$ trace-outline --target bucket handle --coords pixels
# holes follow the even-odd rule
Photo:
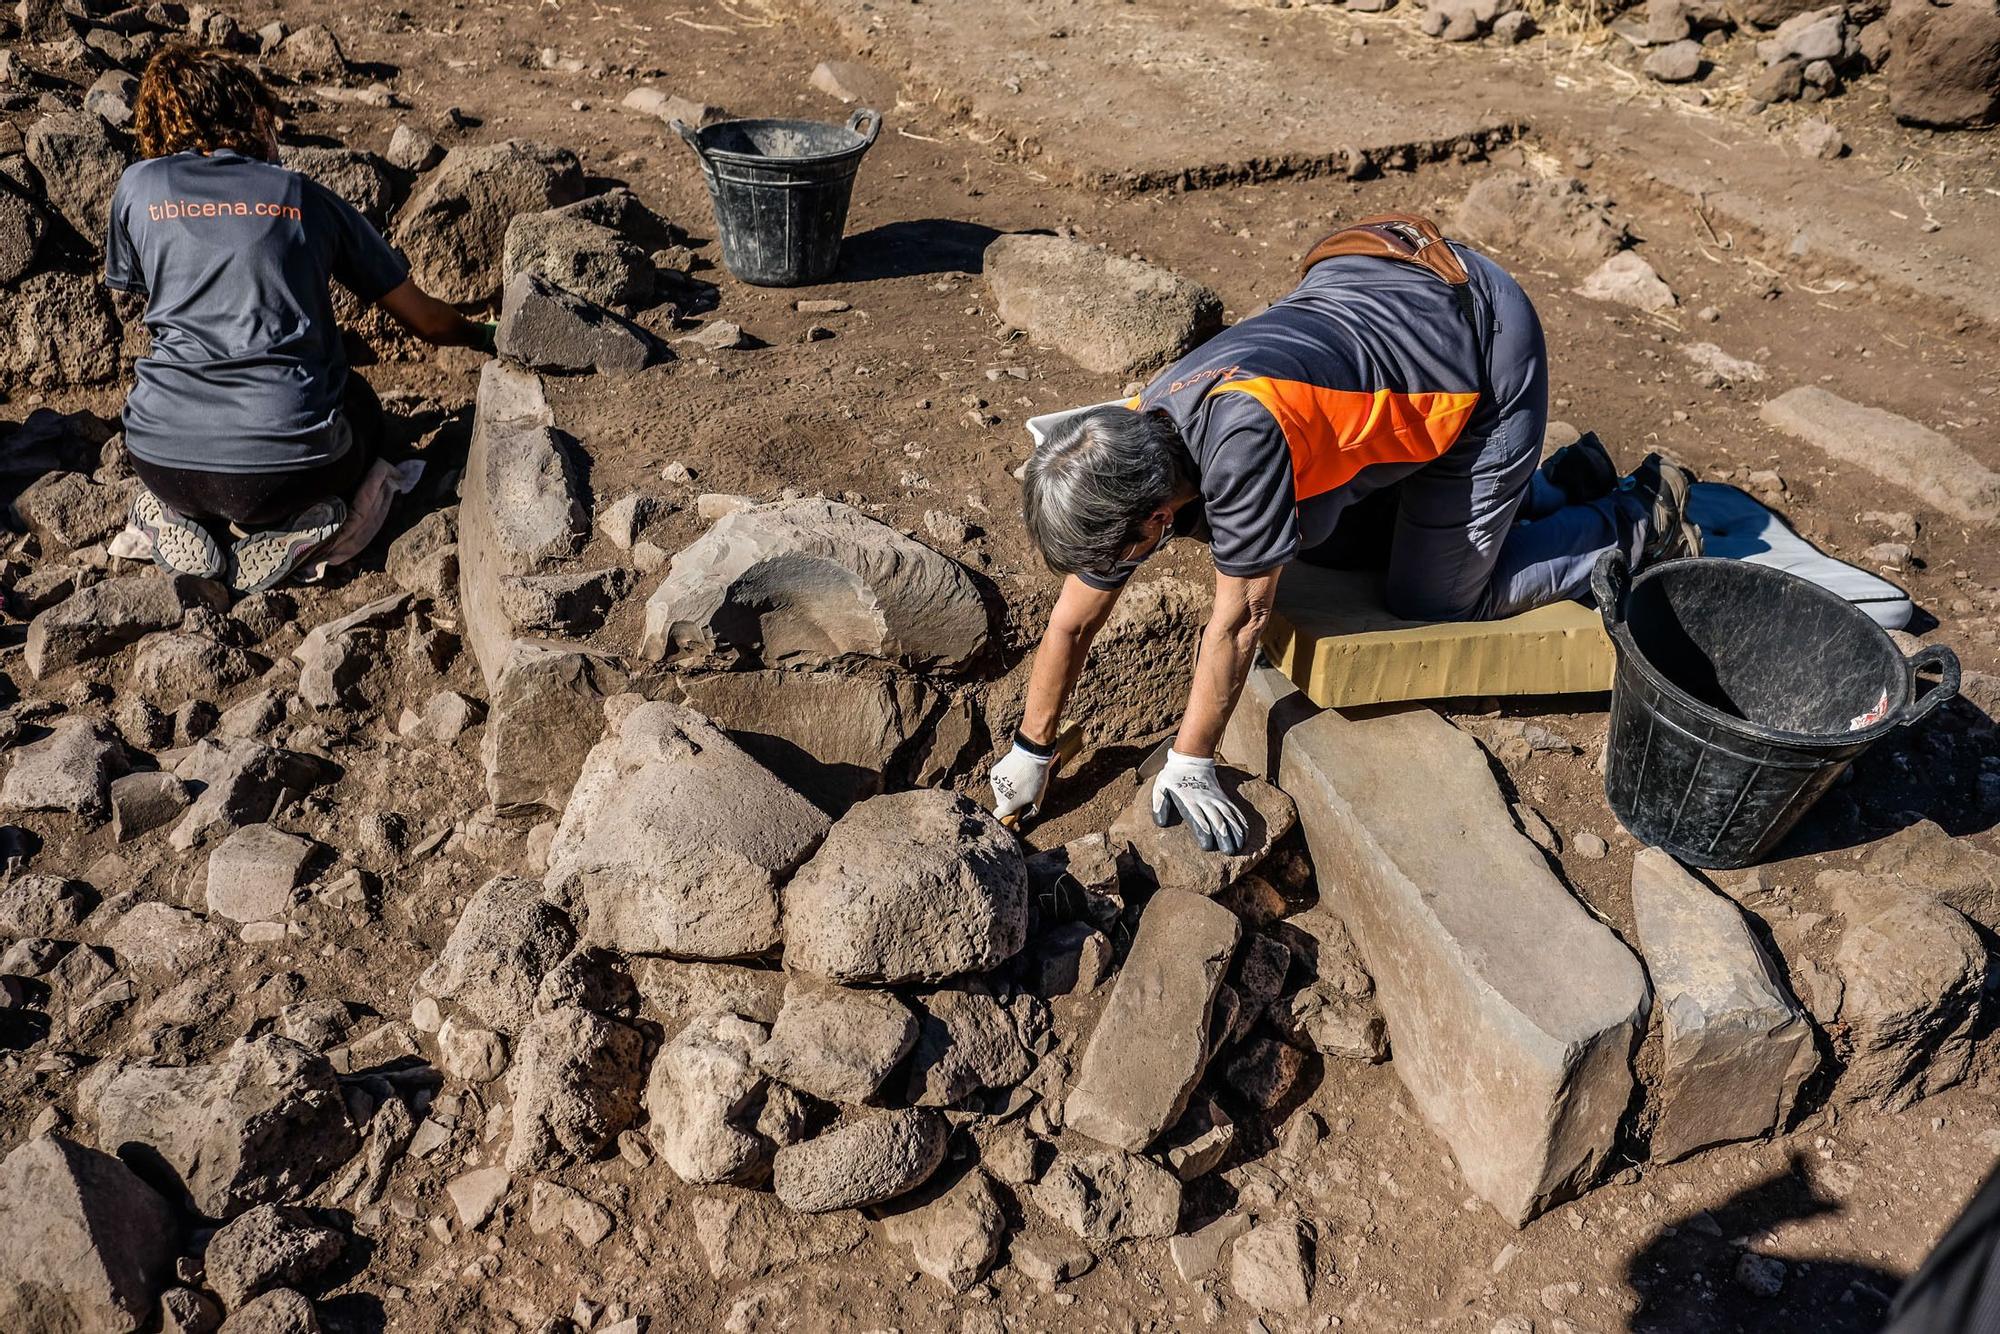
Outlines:
[[[699,141],[697,130],[676,117],[670,121],[670,128],[684,140],[699,159],[706,163],[707,157]]]
[[[1908,657],[1906,665],[1910,675],[1910,702],[1906,704],[1898,719],[1898,726],[1909,726],[1923,719],[1938,707],[1958,694],[1961,674],[1959,661],[1951,648],[1933,644]],[[1939,683],[1921,696],[1917,696],[1919,674],[1934,667],[1941,673]]]
[[[1592,593],[1606,627],[1610,628],[1622,623],[1625,617],[1625,598],[1630,586],[1630,571],[1627,559],[1621,551],[1613,549],[1602,553],[1593,568],[1590,583]]]
[[[855,111],[846,124],[851,133],[862,134],[862,126],[864,122],[868,126],[861,146],[864,151],[874,144],[882,127],[882,118],[877,110],[870,108],[862,108]]]

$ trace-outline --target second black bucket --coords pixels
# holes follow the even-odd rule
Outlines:
[[[1697,867],[1726,870],[1755,864],[1776,846],[1854,759],[1886,735],[1927,715],[1958,692],[1959,664],[1949,648],[1930,646],[1907,658],[1867,614],[1825,588],[1783,571],[1739,560],[1699,559],[1663,562],[1630,579],[1623,555],[1610,551],[1598,563],[1591,583],[1617,656],[1605,777],[1606,795],[1614,814],[1635,837]],[[1942,678],[1920,694],[1919,673],[1935,668]]]
[[[795,286],[823,282],[837,267],[855,173],[882,128],[879,112],[863,108],[844,123],[767,119],[731,120],[695,129],[676,119],[671,125],[699,157],[715,213],[725,265],[741,281],[764,286]]]

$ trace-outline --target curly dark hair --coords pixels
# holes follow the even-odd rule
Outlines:
[[[159,50],[148,62],[141,77],[133,125],[142,157],[155,158],[186,151],[211,152],[227,148],[258,159],[270,157],[270,134],[282,116],[280,104],[256,72],[227,53],[177,43]]]

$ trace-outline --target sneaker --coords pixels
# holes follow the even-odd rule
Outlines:
[[[1691,471],[1654,453],[1648,455],[1634,472],[1620,483],[1622,487],[1631,492],[1647,506],[1647,539],[1641,553],[1641,565],[1648,565],[1665,560],[1701,556],[1703,537],[1698,526],[1685,516],[1689,489],[1696,479]]]
[[[1564,495],[1570,505],[1586,504],[1608,495],[1618,487],[1620,479],[1610,455],[1594,432],[1588,432],[1572,443],[1561,447],[1542,464],[1542,472]]]
[[[233,567],[230,582],[241,593],[261,592],[276,585],[317,549],[333,537],[347,520],[347,505],[336,497],[317,502],[281,528],[254,533],[235,543],[231,553]]]
[[[160,566],[178,573],[204,579],[219,579],[227,569],[227,557],[213,535],[202,525],[180,515],[142,486],[134,497],[130,522],[151,541],[155,562]]]

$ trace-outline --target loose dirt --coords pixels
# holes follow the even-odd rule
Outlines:
[[[1125,152],[1153,191],[1091,188],[1105,173],[1063,167],[1062,126],[1038,127],[1044,154],[996,136],[985,90],[943,96],[913,78],[860,174],[842,273],[821,288],[750,289],[723,272],[695,160],[663,124],[617,106],[642,81],[742,113],[845,119],[848,109],[806,85],[818,60],[853,54],[868,7],[822,29],[795,3],[460,4],[407,0],[393,10],[302,0],[241,6],[246,31],[273,17],[333,25],[352,59],[391,68],[410,112],[326,103],[297,126],[308,140],[382,149],[395,123],[457,106],[474,124],[465,141],[525,137],[574,147],[592,177],[624,183],[691,233],[720,310],[766,346],[692,355],[609,396],[583,381],[550,382],[559,419],[587,445],[599,498],[645,485],[682,502],[660,542],[671,549],[700,532],[695,492],[852,494],[914,532],[930,509],[959,514],[976,532],[962,557],[1001,592],[1008,648],[986,712],[998,731],[1056,586],[1027,549],[1011,474],[1029,449],[1023,418],[1120,390],[996,325],[977,271],[984,242],[1003,230],[1058,228],[1210,283],[1237,319],[1286,290],[1301,252],[1337,219],[1403,208],[1443,216],[1494,167],[1575,172],[1612,199],[1682,303],[1666,317],[1646,318],[1573,296],[1582,267],[1501,254],[1539,305],[1555,365],[1554,416],[1601,434],[1622,462],[1662,448],[1717,479],[1781,473],[1780,509],[1807,537],[1848,560],[1888,536],[1861,514],[1918,511],[1917,567],[1894,573],[1922,606],[1920,638],[1953,645],[1969,670],[2000,671],[2000,561],[1988,534],[1954,524],[1770,430],[1754,412],[1766,392],[1812,382],[1927,423],[1999,467],[2000,378],[1992,328],[1920,283],[1892,286],[1788,231],[1785,218],[1722,218],[1690,190],[1736,142],[1767,143],[1778,131],[1739,107],[1645,108],[1647,134],[1626,104],[1673,101],[1663,89],[1620,88],[1595,50],[1439,52],[1395,20],[1315,14],[1310,21],[1368,33],[1368,74],[1511,88],[1506,105],[1533,104],[1535,127],[1480,160],[1445,159],[1359,181],[1310,171],[1213,173],[1185,192],[1154,163],[1183,156],[1186,125],[1136,122],[1091,145],[1096,162]],[[1313,1329],[1485,1331],[1510,1314],[1549,1330],[1867,1330],[2000,1151],[1990,1046],[1968,1083],[1895,1118],[1816,1107],[1783,1139],[1636,1170],[1515,1232],[1468,1195],[1442,1145],[1418,1121],[1389,1066],[1316,1065],[1302,1098],[1329,1131],[1299,1162],[1264,1157],[1320,1223],[1319,1279],[1336,1294]],[[963,1298],[945,1298],[878,1234],[848,1259],[749,1284],[716,1283],[661,1172],[614,1161],[589,1168],[588,1187],[627,1223],[595,1250],[515,1220],[496,1235],[439,1240],[421,1221],[446,1208],[435,1184],[389,1203],[399,1220],[321,1310],[335,1330],[535,1329],[582,1297],[652,1315],[655,1329],[1182,1330],[1247,1321],[1222,1282],[1183,1283],[1158,1244],[1126,1248],[1079,1280],[1050,1289],[1007,1267]],[[1503,781],[1562,835],[1561,873],[1613,927],[1628,936],[1631,843],[1605,809],[1594,765],[1605,732],[1604,697],[1445,704],[1468,727],[1497,714],[1545,725],[1577,747],[1498,765]],[[334,793],[348,846],[374,803],[399,811],[415,844],[457,826],[453,855],[414,859],[397,872],[390,896],[433,950],[482,874],[520,858],[520,834],[466,829],[481,784],[474,756],[400,760],[386,735],[399,701],[384,702],[384,785]],[[1789,921],[1811,936],[1814,874],[1920,813],[1992,846],[1976,773],[1940,770],[1916,747],[1871,758],[1763,877],[1790,894]],[[1993,203],[1933,186],[1994,175],[1996,144],[1895,128],[1866,79],[1829,110],[1857,147],[1851,161],[1796,165],[1800,216],[1828,206],[1830,172],[1929,206],[1954,238],[1995,235]],[[280,975],[247,975],[232,1011],[189,1024],[192,1050],[290,992],[344,995],[398,1018],[423,957],[398,930],[364,929],[317,953],[270,956]],[[463,452],[478,358],[385,341],[366,373],[397,411],[407,442],[447,467]],[[1044,847],[1109,825],[1151,737],[1086,755],[1031,842]],[[10,1058],[0,1073],[0,1147],[12,1148],[48,1099],[68,1097],[71,1071]],[[1188,50],[1228,40],[1236,15],[1200,0],[1153,0],[1147,21],[1170,20]],[[1707,340],[1764,368],[1764,383],[1701,389],[1680,346]],[[1201,85],[1203,103],[1227,104],[1242,67],[1190,59],[1174,76]],[[1754,1297],[1732,1277],[1746,1249],[1785,1260],[1778,1296]],[[1207,580],[1206,554],[1183,543],[1147,573]],[[44,854],[80,870],[113,851],[103,831]],[[120,393],[105,389],[38,400],[115,415]],[[988,30],[1024,23],[1012,6],[941,15]],[[306,625],[346,603],[339,585],[300,594]],[[1078,85],[1125,54],[1109,45],[1059,72]],[[1043,44],[1060,6],[1037,6],[1019,42]],[[646,585],[603,636],[630,645]],[[1338,85],[1313,91],[1316,116],[1341,115]],[[801,315],[794,301],[846,299],[846,313]],[[198,865],[132,869],[185,885]],[[1609,841],[1601,861],[1573,851],[1586,831]],[[694,474],[679,488],[658,481],[671,462]],[[479,694],[464,656],[453,683]]]

